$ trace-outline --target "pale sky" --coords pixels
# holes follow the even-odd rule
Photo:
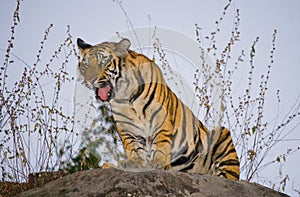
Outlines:
[[[280,114],[285,115],[300,95],[300,5],[300,0],[290,0],[286,1],[278,0],[255,0],[249,1],[243,0],[237,1],[233,0],[221,26],[221,32],[217,39],[222,48],[226,43],[230,35],[234,18],[234,9],[239,9],[240,17],[240,30],[241,34],[240,41],[235,50],[237,54],[243,48],[247,57],[251,46],[256,37],[260,37],[256,50],[255,64],[258,72],[264,73],[269,62],[269,57],[272,46],[271,41],[274,28],[278,32],[276,41],[275,62],[272,67],[269,88],[270,103],[266,104],[266,113],[271,121],[274,109],[272,97],[276,97],[276,90],[280,89],[281,101]],[[74,37],[80,37],[93,45],[113,36],[118,32],[123,32],[129,29],[126,17],[117,3],[110,0],[87,0],[83,1],[75,0],[67,0],[63,1],[55,0],[48,1],[32,0],[21,2],[20,18],[21,22],[17,28],[15,44],[13,52],[29,64],[33,63],[45,30],[50,24],[55,25],[46,44],[50,51],[64,40],[68,24],[71,28],[71,32]],[[163,1],[154,0],[150,1],[133,0],[127,1],[123,0],[122,4],[133,26],[138,27],[156,26],[169,29],[183,33],[195,40],[195,22],[202,28],[203,36],[215,29],[215,22],[220,17],[227,2],[226,0],[214,0],[206,1],[202,0],[182,1],[167,0]],[[15,3],[11,0],[0,0],[0,49],[6,49],[9,37]],[[300,190],[300,173],[298,166],[300,155],[299,151],[288,159],[282,170],[290,176],[291,183],[294,182],[294,188]],[[300,145],[300,132],[299,127],[287,138],[299,140],[287,143],[296,147]],[[274,169],[270,168],[266,174],[271,180]],[[74,75],[76,75],[75,68],[78,64],[74,61]],[[2,63],[4,51],[0,51]],[[172,40],[175,46],[180,41]],[[289,187],[288,193],[295,195]],[[287,148],[283,145],[282,149]]]

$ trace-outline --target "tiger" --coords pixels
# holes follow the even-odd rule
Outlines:
[[[117,42],[103,42],[99,44],[93,45],[87,43],[78,37],[77,44],[81,56],[78,65],[78,70],[84,84],[89,88],[95,92],[96,99],[109,105],[114,120],[117,133],[122,143],[126,158],[118,163],[117,168],[130,169],[156,169],[187,172],[187,173],[210,174],[236,181],[239,180],[240,171],[238,156],[229,131],[226,127],[218,126],[210,131],[175,94],[169,87],[165,80],[161,70],[155,62],[144,55],[129,49],[131,45],[130,39],[124,38]],[[106,166],[110,166],[109,162]]]

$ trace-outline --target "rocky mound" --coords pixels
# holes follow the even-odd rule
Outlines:
[[[273,197],[288,196],[257,184],[250,183],[243,181],[236,182],[210,175],[188,174],[180,172],[161,171],[159,170],[139,172],[135,172],[123,171],[115,169],[96,169],[85,171],[77,172],[48,183],[43,186],[22,193],[18,195],[23,197],[28,196],[81,196],[105,196],[109,197],[124,196],[128,197],[139,196],[192,196],[196,197],[207,196],[211,197],[228,196],[234,197],[237,196],[264,196]]]

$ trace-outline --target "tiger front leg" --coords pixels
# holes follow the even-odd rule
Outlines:
[[[169,170],[171,169],[170,161],[170,157],[166,155],[166,154],[159,151],[157,151],[153,154],[155,154],[153,159],[147,163],[146,168],[154,169],[158,169]]]
[[[123,160],[119,162],[119,167],[125,169],[136,169],[143,168],[143,167],[142,163],[140,159],[130,159],[126,160]]]
[[[139,151],[140,153],[139,148],[135,148],[137,147],[130,144],[127,144],[127,146],[125,146],[125,150],[126,158],[125,160],[119,160],[117,166],[111,163],[105,162],[102,166],[103,169],[114,168],[128,169],[143,168],[145,163],[141,157]]]
[[[155,169],[159,169],[170,170],[171,168],[170,162],[171,156],[171,145],[172,141],[170,140],[173,138],[170,138],[167,131],[160,131],[160,133],[156,136],[155,140],[152,145],[152,149],[151,153],[153,154],[152,157],[152,159],[147,163],[146,167],[148,168]]]
[[[123,160],[119,161],[117,166],[111,163],[107,162],[103,163],[104,164],[100,167],[103,169],[115,168],[128,169],[142,168],[142,162],[140,160],[136,159],[131,159],[127,160]]]
[[[139,147],[136,142],[135,144],[127,144],[127,146],[124,146],[125,151],[126,155],[126,159],[121,161],[119,161],[118,166],[121,168],[128,169],[132,169],[143,168],[145,163],[141,156],[141,151]]]

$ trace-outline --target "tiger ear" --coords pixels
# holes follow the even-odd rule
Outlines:
[[[122,39],[119,43],[117,43],[115,50],[118,57],[124,57],[127,53],[131,44],[130,40],[126,38]]]
[[[84,41],[80,38],[77,38],[77,44],[78,48],[80,51],[81,55],[84,55],[85,51],[93,46],[89,44]]]

